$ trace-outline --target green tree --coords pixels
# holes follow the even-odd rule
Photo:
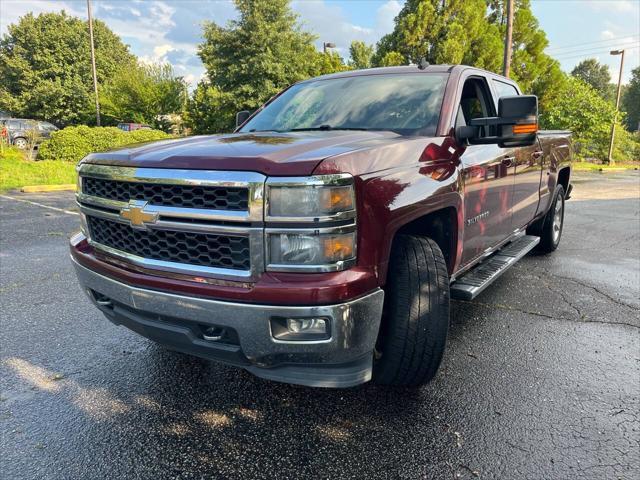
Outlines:
[[[622,99],[622,108],[626,113],[626,126],[629,131],[640,131],[640,67],[636,67],[632,72],[631,79],[627,87],[624,95]]]
[[[313,75],[321,75],[334,73],[342,71],[349,70],[349,66],[345,64],[342,58],[337,52],[328,52],[319,54],[316,57],[317,64],[315,69]]]
[[[571,70],[571,75],[585,82],[599,92],[602,97],[608,100],[612,99],[610,86],[611,78],[607,65],[601,64],[595,58],[591,58],[582,61]]]
[[[157,64],[151,65],[140,64],[133,66],[127,66],[119,69],[114,75],[103,87],[101,93],[101,103],[102,111],[109,123],[128,122],[145,123],[164,130],[168,127],[167,122],[163,120],[167,115],[179,113],[183,110],[186,99],[187,86],[182,77],[176,77],[171,66],[167,64]]]
[[[206,81],[199,82],[189,100],[185,121],[190,127],[194,134],[203,134],[228,130],[233,126],[235,121],[236,105],[231,95],[222,93],[219,88]]]
[[[350,60],[349,65],[355,69],[366,69],[372,67],[372,59],[374,52],[374,45],[368,45],[362,41],[352,41],[349,49],[350,55]]]
[[[95,121],[95,116],[91,70],[88,25],[86,21],[62,13],[47,13],[36,16],[30,13],[20,18],[16,24],[9,25],[8,31],[0,41],[0,109],[7,110],[19,116],[49,120],[61,126],[69,124]],[[120,67],[135,64],[135,58],[117,36],[102,21],[95,21],[94,30],[98,81],[102,83],[113,76]]]
[[[401,63],[418,63],[423,57],[431,64],[468,64],[495,71],[501,67],[502,47],[498,27],[486,19],[487,5],[485,0],[453,0],[445,2],[438,0],[408,0],[396,18],[394,31],[379,40],[373,62],[377,65],[382,65],[392,59],[396,64],[400,56],[405,60]]]
[[[407,62],[404,56],[398,52],[394,51],[391,51],[384,54],[377,62],[378,66],[382,67],[397,66],[407,65]]]
[[[546,113],[541,119],[542,127],[548,129],[567,129],[573,131],[577,154],[583,158],[595,158],[603,160],[607,158],[611,126],[615,113],[614,105],[601,97],[598,91],[583,81],[574,77],[569,77],[553,105],[549,107]]]
[[[208,105],[209,112],[205,115],[213,120],[208,123],[214,132],[233,129],[235,113],[241,110],[254,110],[279,91],[297,81],[321,74],[344,69],[343,61],[335,54],[324,54],[317,51],[313,42],[317,38],[301,29],[298,19],[289,6],[289,0],[234,0],[240,17],[224,27],[209,22],[204,25],[204,42],[199,46],[198,53],[208,71],[209,83],[198,87],[190,108],[189,118],[191,122],[205,111],[202,101],[213,102]],[[200,130],[201,126],[192,123],[193,130]]]
[[[408,0],[396,19],[394,31],[380,39],[372,62],[379,66],[418,63],[422,57],[432,64],[466,64],[498,73],[502,72],[503,50],[503,40],[506,30],[506,0]],[[542,113],[553,100],[556,91],[563,86],[564,77],[558,62],[544,53],[548,41],[531,10],[529,0],[516,0],[515,4],[511,76],[520,86],[524,92],[538,94]]]

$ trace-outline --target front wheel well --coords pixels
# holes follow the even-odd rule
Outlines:
[[[402,226],[396,233],[394,239],[399,235],[413,235],[430,238],[438,245],[445,259],[449,273],[452,272],[455,261],[458,228],[457,221],[457,213],[455,208],[448,207],[443,209],[432,212],[416,219]]]

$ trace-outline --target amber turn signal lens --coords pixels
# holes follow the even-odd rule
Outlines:
[[[353,190],[352,186],[348,186],[344,187],[333,187],[325,188],[322,197],[322,206],[324,211],[333,213],[334,212],[348,211],[353,209]]]
[[[513,128],[513,134],[519,134],[536,133],[538,129],[538,128],[537,124],[533,123],[535,124],[522,124],[514,125]]]
[[[355,249],[355,240],[354,235],[349,234],[345,235],[328,236],[322,239],[323,243],[323,249],[325,258],[330,259],[334,261],[338,261],[353,257]]]

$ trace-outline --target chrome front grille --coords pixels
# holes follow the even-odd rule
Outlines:
[[[168,273],[191,277],[210,277],[248,282],[254,279],[264,270],[263,249],[263,196],[265,176],[252,172],[229,172],[155,169],[93,165],[83,165],[79,169],[79,184],[77,199],[81,211],[84,231],[94,248],[118,262],[155,271],[160,275]]]
[[[125,202],[132,200],[146,201],[154,205],[188,208],[196,208],[241,211],[248,209],[248,188],[159,184],[112,180],[101,178],[85,177],[82,187],[85,195]]]
[[[138,230],[119,222],[97,217],[88,216],[87,221],[90,237],[95,242],[120,251],[127,252],[145,258],[162,261],[239,270],[250,270],[249,237],[167,230]]]

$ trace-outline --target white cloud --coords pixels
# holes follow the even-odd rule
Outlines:
[[[612,31],[608,30],[603,30],[600,35],[602,39],[606,39],[604,40],[615,38],[615,34]]]
[[[638,12],[640,5],[636,0],[626,0],[604,1],[605,0],[593,1],[583,2],[584,6],[596,11],[612,11],[618,13]]]
[[[68,14],[86,19],[87,15],[86,8],[82,8],[82,4],[76,2],[49,0],[44,0],[40,1],[34,0],[0,0],[0,34],[6,33],[8,25],[12,24],[17,22],[19,18],[30,12],[36,16],[42,13],[48,12],[65,10]]]
[[[390,0],[378,8],[377,13],[377,20],[376,31],[381,32],[381,36],[392,31],[394,27],[394,20],[402,8],[402,4],[397,0]]]
[[[153,52],[155,57],[157,58],[161,58],[165,57],[167,53],[177,50],[171,45],[169,44],[165,44],[154,47]]]
[[[368,44],[375,44],[383,35],[392,31],[394,26],[393,20],[402,8],[401,3],[397,0],[389,0],[377,8],[375,19],[375,23],[372,27],[355,24],[349,21],[345,12],[340,5],[330,3],[325,0],[299,0],[292,3],[293,10],[299,14],[305,28],[318,36],[317,46],[321,48],[323,42],[331,42],[336,44],[337,51],[344,57],[348,57],[348,50],[352,41],[357,40],[363,41]]]

